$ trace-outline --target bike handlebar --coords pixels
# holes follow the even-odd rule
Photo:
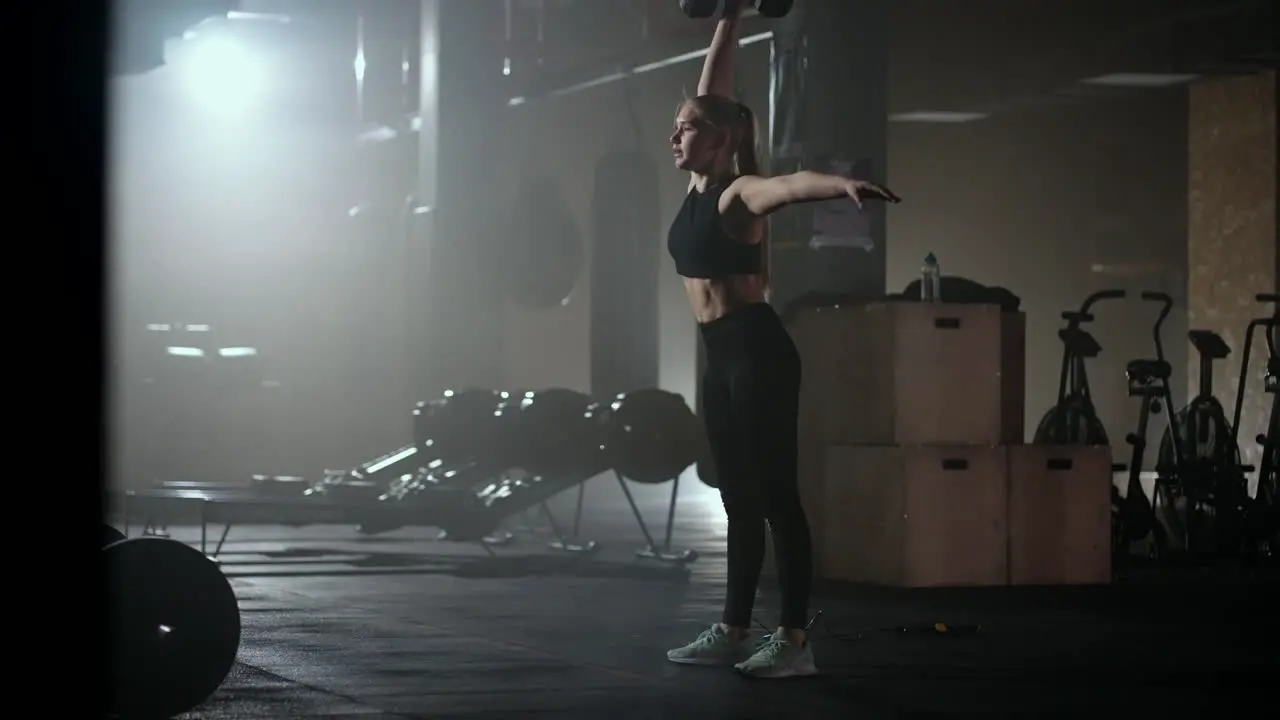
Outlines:
[[[1097,302],[1104,300],[1114,300],[1123,299],[1127,296],[1127,292],[1122,289],[1110,289],[1096,292],[1088,296],[1082,304],[1078,312],[1082,315],[1088,314],[1090,307]]]
[[[1163,323],[1171,311],[1174,303],[1173,298],[1166,292],[1142,291],[1141,295],[1142,301],[1160,302],[1163,306],[1153,327],[1153,338],[1156,349],[1157,359],[1163,361],[1165,357],[1160,332]]]
[[[1256,301],[1260,303],[1270,303],[1274,304],[1272,316],[1266,319],[1261,319],[1256,322],[1263,327],[1265,340],[1270,356],[1275,358],[1277,349],[1277,327],[1280,323],[1280,294],[1274,293],[1262,293],[1255,296]]]
[[[1247,326],[1233,414],[1231,421],[1232,440],[1238,440],[1238,436],[1245,392],[1249,376],[1249,363],[1256,330],[1261,328],[1270,360],[1277,357],[1277,346],[1276,331],[1280,324],[1280,305],[1275,313],[1269,317],[1252,319]],[[1259,302],[1269,302],[1264,298],[1277,296],[1258,295]]]

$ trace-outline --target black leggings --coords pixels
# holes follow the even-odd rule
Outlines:
[[[767,303],[749,305],[701,326],[707,362],[703,383],[703,410],[719,488],[728,519],[727,555],[728,587],[722,622],[730,626],[749,627],[765,550],[765,521],[771,527],[781,593],[781,627],[798,630],[806,625],[812,571],[810,530],[799,497],[797,478],[797,421],[801,375],[800,357],[778,314]]]

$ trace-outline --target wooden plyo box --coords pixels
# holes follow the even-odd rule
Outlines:
[[[825,547],[818,575],[827,579],[901,587],[976,586],[1005,585],[1008,578],[1006,449],[999,446],[932,446],[847,445],[830,447],[827,453],[826,501],[822,506],[824,531],[819,543]]]
[[[1071,447],[1026,445],[1008,447],[1009,502],[1009,583],[1019,585],[1105,584],[1111,582],[1111,495],[1112,481],[1111,452],[1109,447]]]
[[[807,412],[817,414],[809,424],[819,428],[824,444],[915,445],[933,444],[976,445],[1020,444],[1024,441],[1025,353],[1025,314],[1003,311],[998,306],[905,302],[892,302],[804,310],[792,321],[791,331],[804,362],[804,394],[821,399],[808,405]]]

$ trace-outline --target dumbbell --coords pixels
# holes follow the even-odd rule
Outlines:
[[[788,14],[795,0],[742,0],[742,8],[755,8],[760,15],[770,18],[781,18]],[[696,19],[708,18],[714,15],[720,7],[720,0],[680,0],[680,8],[688,17]]]
[[[102,550],[108,585],[105,610],[108,622],[108,648],[102,669],[103,711],[109,716],[136,718],[162,718],[184,713],[201,704],[219,688],[233,667],[240,643],[241,617],[234,589],[217,564],[195,548],[178,541],[153,536],[113,541]]]
[[[454,461],[468,460],[478,454],[486,454],[493,443],[495,426],[495,411],[506,399],[502,392],[480,388],[468,388],[460,390],[446,390],[439,398],[419,403],[413,412],[414,444],[434,457]]]

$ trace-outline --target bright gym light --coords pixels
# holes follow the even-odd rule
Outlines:
[[[261,59],[242,42],[221,34],[193,33],[184,38],[172,65],[181,74],[181,81],[188,93],[206,109],[222,113],[240,113],[256,105],[261,98],[265,79]]]

